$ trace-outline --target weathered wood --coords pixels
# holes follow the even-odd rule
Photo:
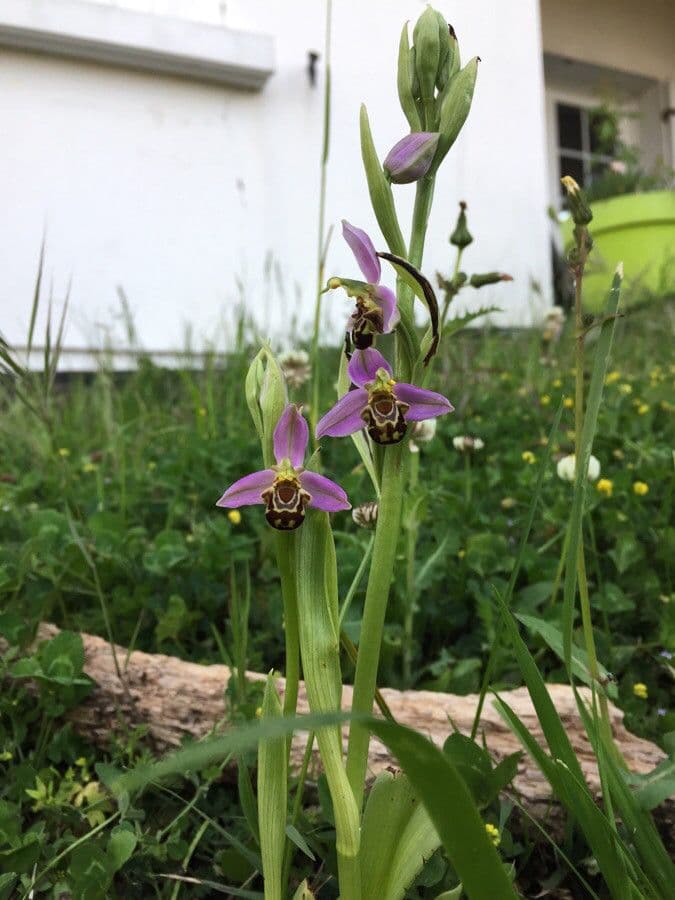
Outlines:
[[[111,732],[140,724],[147,726],[155,749],[160,751],[177,746],[187,736],[202,737],[213,729],[227,725],[227,709],[224,694],[231,672],[225,665],[201,665],[168,656],[134,651],[127,656],[126,648],[116,646],[117,657],[124,670],[124,684],[118,679],[110,646],[104,639],[82,633],[85,651],[85,671],[96,683],[96,687],[83,703],[67,714],[77,731],[97,745],[109,744]],[[400,691],[383,688],[382,693],[396,720],[426,734],[440,746],[454,726],[465,734],[470,733],[478,695],[459,696],[427,691]],[[600,790],[598,773],[591,747],[584,733],[571,689],[567,686],[551,684],[549,690],[589,784],[598,795]],[[647,773],[665,757],[656,745],[633,735],[624,728],[622,711],[610,704],[610,717],[615,740],[630,769],[637,773]],[[530,757],[524,755],[512,788],[532,815],[542,818],[550,809],[551,797],[549,786]],[[480,731],[496,761],[520,749],[521,745],[500,717],[488,698],[481,716]],[[543,745],[544,739],[527,690],[520,688],[502,692],[502,696],[522,719],[531,734]],[[372,776],[395,763],[386,749],[378,740],[371,740],[369,770]],[[298,735],[293,744],[293,761],[298,767],[304,748],[305,735]],[[49,639],[59,631],[54,625],[42,624],[39,629],[38,640]],[[300,713],[308,712],[306,694],[301,684],[298,707]],[[344,687],[343,707],[348,709],[351,702],[351,687]],[[251,680],[264,679],[260,673],[248,673]],[[279,679],[279,687],[283,692],[283,679]]]

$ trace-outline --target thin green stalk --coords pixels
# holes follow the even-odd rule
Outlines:
[[[382,486],[372,559],[365,601],[355,676],[352,709],[354,713],[372,714],[383,631],[391,581],[393,575],[400,524],[403,488],[403,444],[387,448],[384,460]],[[354,721],[350,728],[347,759],[347,776],[359,809],[362,803],[368,756],[369,734],[368,728]]]
[[[325,43],[324,47],[325,69],[323,116],[323,136],[320,166],[320,179],[317,250],[317,283],[312,343],[312,398],[310,411],[311,433],[315,435],[320,399],[320,362],[319,341],[321,318],[322,294],[325,275],[326,242],[325,235],[325,216],[327,173],[330,143],[331,66],[330,61],[332,12],[332,0],[326,0]]]
[[[450,305],[452,301],[459,291],[455,289],[446,291],[446,294],[440,321],[441,334],[445,325]],[[457,250],[455,265],[452,278],[450,284],[454,284],[456,278],[459,272],[462,257],[464,248],[460,246]]]
[[[411,512],[406,541],[406,564],[405,611],[403,627],[403,643],[402,674],[404,687],[410,686],[412,669],[414,620],[415,608],[417,599],[415,585],[415,559],[419,528],[416,507]],[[419,475],[419,452],[411,454],[409,462],[408,496],[413,498],[418,485]]]
[[[339,614],[338,623],[339,628],[342,628],[343,623],[362,578],[371,556],[375,540],[374,535],[372,535],[367,546],[366,550],[353,579],[343,603]]]
[[[581,459],[582,434],[584,419],[584,369],[585,331],[583,325],[583,276],[587,257],[586,244],[586,229],[580,229],[577,243],[580,259],[575,271],[575,462],[578,467]],[[593,690],[601,683],[592,624],[592,620],[586,572],[583,537],[583,532],[579,545],[577,568],[578,587],[582,617],[582,626],[589,663],[589,670],[593,683]],[[614,746],[606,694],[601,689],[599,697],[602,730],[609,742],[609,746]]]
[[[470,507],[472,495],[472,483],[471,460],[471,453],[467,451],[464,455],[465,483],[465,502],[467,510],[467,514]]]
[[[418,182],[413,214],[411,237],[408,256],[411,264],[417,268],[421,267],[428,221],[433,199],[435,180],[435,176],[426,176]]]
[[[296,710],[300,675],[300,654],[297,591],[295,572],[295,537],[293,533],[276,532],[276,555],[281,584],[284,612],[285,658],[285,685],[283,707],[283,716],[293,716]],[[288,739],[289,753],[291,740],[290,735]]]

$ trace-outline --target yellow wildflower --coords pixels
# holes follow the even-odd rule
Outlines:
[[[238,509],[232,509],[228,512],[227,516],[230,522],[234,525],[240,525],[242,518],[241,514]]]
[[[638,682],[633,685],[633,693],[637,698],[645,700],[648,698],[648,690],[647,686],[643,683]]]
[[[83,465],[82,470],[85,473],[91,473],[95,472],[97,468],[95,464],[91,462],[88,462]]]
[[[637,407],[637,411],[638,415],[644,415],[649,412],[650,408],[649,404],[643,403],[642,403]]]
[[[65,458],[69,457],[70,455],[70,450],[65,447],[61,447],[63,448],[59,448],[58,453],[60,457]]]
[[[602,478],[597,481],[596,487],[597,491],[607,497],[611,497],[613,492],[613,484],[612,480],[606,478]]]
[[[205,417],[207,414],[207,409],[204,407],[200,407],[198,411],[200,417]]]
[[[535,454],[531,451],[527,450],[522,453],[521,457],[524,462],[529,465],[533,465],[536,461]]]
[[[621,373],[616,370],[608,373],[605,378],[605,385],[609,386],[617,382],[621,377]]]
[[[260,706],[256,708],[255,713],[256,718],[262,718],[263,711],[261,706]]]
[[[625,382],[619,385],[619,389],[620,393],[627,396],[632,393],[632,386]]]
[[[512,377],[511,373],[507,372],[502,372],[499,378],[503,381],[510,381]]]
[[[557,378],[553,380],[552,385],[555,388],[559,388],[561,387],[563,383],[561,379]]]
[[[648,484],[642,481],[637,481],[633,483],[633,492],[638,496],[643,496],[647,494],[649,490]]]
[[[545,394],[540,396],[539,400],[541,406],[547,406],[551,403],[550,396]]]
[[[459,549],[457,555],[459,559],[463,559],[466,555],[466,550],[464,549]]]
[[[563,406],[568,409],[572,409],[574,406],[574,399],[571,397],[566,397],[563,402]]]
[[[517,502],[513,497],[509,497],[507,496],[502,499],[500,503],[502,509],[509,510],[515,507]]]
[[[157,465],[155,461],[149,461],[147,467],[149,471],[153,471],[155,470]]]
[[[501,839],[500,834],[498,828],[494,825],[490,823],[485,823],[485,829],[488,836],[495,847],[499,846]]]

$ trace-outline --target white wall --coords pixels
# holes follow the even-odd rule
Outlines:
[[[0,204],[0,329],[12,342],[24,341],[41,234],[47,232],[47,279],[58,299],[72,276],[71,314],[66,343],[72,347],[97,346],[117,304],[116,286],[121,283],[130,299],[145,348],[181,348],[185,323],[193,323],[197,342],[218,339],[223,318],[231,317],[242,287],[245,301],[267,335],[286,328],[293,313],[306,325],[311,319],[314,297],[323,70],[314,89],[306,77],[307,50],[323,48],[323,4],[314,0],[232,0],[226,4],[215,2],[130,0],[119,4],[184,14],[276,36],[277,70],[262,93],[245,93],[219,86],[0,49]],[[458,0],[437,4],[457,30],[464,60],[477,53],[482,57],[474,106],[468,123],[442,169],[423,268],[431,275],[452,265],[447,240],[460,198],[469,202],[470,227],[477,239],[465,255],[467,270],[501,269],[514,275],[515,282],[469,294],[472,300],[499,302],[507,312],[502,322],[530,323],[534,304],[549,302],[549,253],[542,60],[537,0],[498,4],[490,0]],[[334,5],[333,50],[333,116],[327,211],[329,221],[338,225],[342,216],[370,230],[378,246],[383,246],[368,201],[358,145],[359,102],[367,103],[376,142],[382,156],[407,130],[395,96],[395,60],[402,21],[414,20],[425,6],[418,0],[338,0]],[[330,250],[327,273],[357,274],[337,230]],[[335,326],[342,326],[349,305],[337,291],[324,300]],[[265,279],[265,257],[277,260],[284,294]],[[403,222],[408,222],[414,187],[398,187]],[[531,280],[541,283],[546,301],[533,299]]]

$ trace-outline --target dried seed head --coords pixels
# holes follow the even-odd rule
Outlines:
[[[479,437],[465,436],[459,436],[452,439],[454,448],[463,453],[471,453],[481,451],[484,447],[484,442]]]
[[[354,508],[352,512],[353,521],[360,527],[368,529],[373,529],[377,523],[378,511],[378,505],[377,501],[370,501]]]

